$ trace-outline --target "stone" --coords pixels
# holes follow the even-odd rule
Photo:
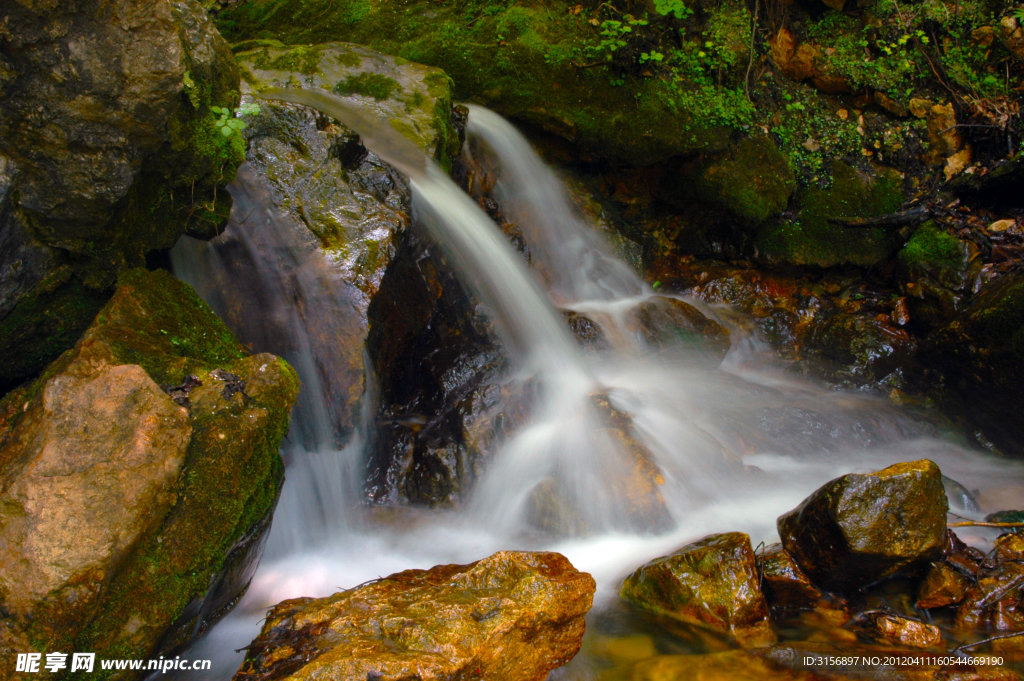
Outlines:
[[[867,616],[861,624],[859,629],[867,636],[881,643],[916,648],[936,648],[942,644],[942,637],[939,628],[932,625],[891,614],[881,613],[874,613]]]
[[[579,650],[585,627],[584,616],[591,606],[596,584],[588,574],[579,572],[559,553],[502,552],[472,564],[437,566],[429,570],[408,570],[321,599],[301,598],[282,602],[270,610],[260,635],[247,647],[246,660],[234,678],[238,681],[326,678],[400,680],[410,679],[473,678],[515,679],[542,681],[550,671],[568,662]]]
[[[664,348],[681,345],[704,351],[720,360],[730,349],[730,335],[728,330],[717,322],[709,318],[692,305],[680,300],[663,296],[652,296],[632,309],[627,320],[627,329],[638,333],[653,347]]]
[[[183,232],[207,233],[224,223],[231,198],[222,190],[243,158],[242,138],[225,139],[217,129],[210,105],[234,107],[238,99],[239,75],[229,47],[195,0],[156,0],[142,4],[125,0],[41,4],[6,1],[3,6],[5,45],[12,79],[0,88],[0,156],[5,159],[0,181],[0,354],[18,359],[0,370],[0,393],[32,377],[75,343],[111,294],[119,271],[143,265],[149,250],[170,248]]]
[[[794,81],[806,80],[814,75],[815,69],[813,61],[816,51],[807,43],[798,45],[795,37],[788,28],[782,27],[770,41],[770,53],[772,60],[786,77]]]
[[[795,509],[779,517],[777,525],[783,546],[804,570],[814,584],[830,591],[846,592],[856,590],[897,574],[913,572],[939,557],[945,545],[947,501],[938,467],[929,460],[898,464],[874,473],[846,475],[828,482],[813,493]]]
[[[621,597],[635,606],[682,623],[701,626],[733,637],[743,646],[763,645],[775,641],[775,633],[768,619],[768,606],[760,587],[754,556],[748,535],[736,532],[709,536],[682,548],[670,555],[656,559],[640,567],[625,580],[620,591]]]
[[[929,112],[934,103],[930,100],[919,98],[911,98],[908,105],[910,113],[916,118],[923,119],[927,118]]]
[[[946,160],[943,171],[947,182],[955,176],[964,171],[971,162],[971,149],[969,146],[949,156]]]
[[[1002,232],[1013,229],[1017,226],[1017,221],[1013,219],[1005,219],[1001,220],[995,221],[988,225],[987,229],[992,232]]]
[[[813,585],[798,565],[779,542],[767,546],[757,557],[758,569],[761,580],[761,587],[767,601],[771,607],[782,611],[814,609],[823,597],[823,593]]]
[[[985,630],[1010,631],[1018,631],[1024,628],[1024,568],[1024,564],[1016,562],[1001,562],[994,569],[979,574],[976,585],[968,591],[956,614],[955,627],[962,629],[976,628]]]
[[[249,584],[283,479],[283,467],[278,450],[299,385],[293,370],[272,354],[247,356],[220,320],[187,286],[164,271],[130,270],[121,274],[116,292],[78,343],[32,383],[18,387],[0,401],[0,637],[32,641],[25,651],[89,650],[101,657],[161,655],[191,642],[198,631],[227,611]],[[177,404],[162,386],[180,386],[190,377],[187,405]],[[6,678],[8,661],[0,659],[0,677]]]
[[[944,105],[938,104],[933,105],[929,111],[927,118],[927,124],[929,139],[932,145],[936,160],[944,159],[958,152],[963,146],[963,138],[958,130],[955,112],[952,102]]]
[[[960,571],[945,561],[939,561],[933,563],[919,584],[916,604],[918,608],[926,609],[949,606],[960,603],[964,598],[971,584],[971,580]]]

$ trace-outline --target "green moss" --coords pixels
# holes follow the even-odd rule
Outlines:
[[[963,266],[963,257],[959,240],[945,231],[938,228],[933,222],[929,221],[918,229],[899,254],[900,262],[908,267],[927,269],[937,267],[952,270],[960,270]]]
[[[271,59],[265,48],[261,56],[256,59],[255,66],[260,69],[267,70],[292,71],[302,73],[306,75],[312,75],[318,72],[318,66],[323,50],[315,46],[298,46]]]
[[[747,225],[757,225],[782,212],[796,187],[795,178],[787,160],[770,139],[764,136],[747,138],[734,145],[728,152],[701,165],[695,178],[685,180],[682,187],[691,186],[696,197],[715,204],[730,212]]]
[[[203,368],[210,369],[226,365],[244,356],[244,351],[224,324],[190,287],[163,270],[152,272],[140,269],[125,271],[118,280],[119,287],[110,303],[99,313],[89,333],[107,343],[121,362],[128,364],[139,364],[159,384],[180,384],[186,376]]]
[[[799,215],[795,220],[767,225],[758,234],[758,246],[764,256],[773,261],[826,267],[842,264],[869,266],[877,264],[889,256],[894,245],[886,231],[879,229],[850,228],[831,224],[827,219],[842,217],[874,217],[894,212],[902,205],[903,199],[899,174],[886,168],[871,175],[837,160],[832,167],[832,182],[830,187],[811,187],[798,198]]]
[[[1018,358],[1024,358],[1024,283],[1018,283],[1007,288],[995,304],[980,310],[973,318],[976,339],[993,346],[1008,346]]]
[[[379,101],[391,98],[393,94],[403,90],[400,84],[392,78],[377,73],[363,72],[346,78],[333,88],[334,92],[341,95],[361,95],[371,97]]]

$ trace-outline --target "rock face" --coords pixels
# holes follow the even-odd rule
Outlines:
[[[218,616],[245,588],[259,554],[283,475],[278,449],[298,387],[293,370],[271,354],[247,357],[227,330],[192,291],[166,273],[131,270],[121,276],[118,290],[82,339],[34,382],[9,393],[0,404],[0,644],[16,648],[20,639],[33,642],[27,650],[90,650],[102,657],[153,656],[187,643],[204,623]]]
[[[645,610],[686,623],[707,627],[734,636],[742,645],[763,645],[775,641],[775,634],[768,619],[768,606],[761,591],[754,555],[748,536],[741,532],[709,536],[670,555],[651,561],[626,578],[620,593],[625,600]]]
[[[270,611],[260,636],[249,645],[246,660],[234,679],[248,681],[325,678],[378,680],[490,678],[542,681],[549,671],[568,662],[579,650],[585,627],[584,616],[591,606],[595,583],[589,575],[577,571],[558,553],[500,552],[470,565],[445,565],[426,570],[408,570],[323,599],[302,598],[281,602]]]
[[[147,251],[171,247],[182,232],[207,233],[224,221],[231,200],[219,189],[230,180],[243,154],[240,138],[225,139],[216,128],[210,105],[234,107],[238,100],[238,72],[228,46],[197,2],[160,0],[144,3],[92,0],[73,3],[29,3],[5,0],[0,6],[5,22],[0,51],[0,242],[4,245],[0,271],[0,354],[18,359],[0,368],[0,391],[6,391],[34,374],[75,342],[108,297],[119,270],[142,265]]]
[[[945,544],[947,501],[938,467],[929,460],[898,464],[872,474],[849,474],[836,479],[818,489],[795,509],[778,519],[778,529],[783,545],[816,585],[831,591],[852,591],[904,571],[916,569],[939,557]]]

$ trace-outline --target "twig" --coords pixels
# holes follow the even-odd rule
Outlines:
[[[931,216],[931,209],[926,206],[917,206],[908,210],[872,218],[846,218],[842,217],[828,218],[828,222],[835,225],[850,228],[901,227],[926,222]]]
[[[1024,523],[1020,522],[1016,523],[1003,523],[993,522],[971,521],[966,521],[964,522],[953,523],[946,525],[949,527],[969,527],[973,526],[982,527],[1009,528],[1024,528]]]
[[[957,653],[988,643],[1000,640],[1024,636],[1024,631],[1007,634],[999,635],[984,639],[973,643],[960,645],[950,652]]]
[[[760,0],[754,0],[755,10],[752,21],[752,32],[749,50],[749,55],[748,66],[746,71],[744,84],[745,88],[745,96],[750,102],[749,85],[750,75],[754,61],[757,25],[759,14]]]

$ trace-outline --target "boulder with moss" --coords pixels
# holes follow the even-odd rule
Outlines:
[[[238,102],[239,75],[229,48],[201,7],[194,0],[135,2],[26,3],[9,0],[0,5],[6,23],[0,56],[0,197],[0,240],[5,245],[0,280],[0,354],[18,358],[0,368],[0,392],[30,378],[72,345],[109,296],[119,271],[142,265],[147,252],[171,247],[182,232],[211,236],[226,217],[231,198],[222,190],[243,158],[244,146],[240,137],[225,138],[216,127],[211,105],[234,107]]]
[[[156,657],[188,643],[203,626],[223,613],[245,588],[260,554],[284,474],[278,450],[299,385],[293,369],[273,355],[247,356],[226,328],[190,288],[165,273],[130,270],[121,275],[116,292],[75,347],[65,353],[36,380],[9,393],[0,406],[0,649],[87,650],[105,658]],[[3,655],[4,664],[13,664],[13,656]]]
[[[897,255],[898,270],[901,280],[901,288],[907,299],[910,318],[917,328],[928,330],[934,329],[948,321],[962,308],[982,265],[981,259],[971,257],[978,250],[974,244],[960,240],[937,226],[933,221],[928,221],[917,229]]]
[[[852,228],[831,224],[829,218],[870,218],[896,212],[904,202],[900,172],[887,168],[859,169],[837,160],[832,166],[831,186],[827,187],[812,186],[796,198],[796,219],[766,224],[758,233],[755,244],[760,257],[770,262],[825,267],[841,265],[874,266],[888,259],[899,245],[891,234],[879,228]]]

